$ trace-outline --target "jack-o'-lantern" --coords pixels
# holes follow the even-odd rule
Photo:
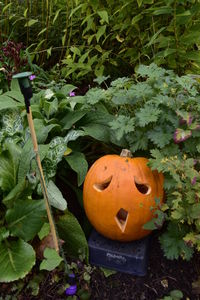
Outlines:
[[[159,199],[161,205],[163,201],[163,185],[164,179],[163,174],[155,170],[152,171],[147,165],[148,159],[142,157],[132,158],[129,150],[123,150],[121,155],[106,155],[100,158],[92,165],[87,174],[85,179],[83,191],[83,198],[85,211],[88,218],[91,223],[98,232],[104,236],[113,240],[126,241],[138,240],[151,233],[142,226],[154,217],[154,212],[157,207],[155,199]]]

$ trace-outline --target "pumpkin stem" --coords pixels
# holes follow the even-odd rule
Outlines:
[[[120,152],[120,157],[133,157],[131,151],[127,149],[122,149],[121,154]]]

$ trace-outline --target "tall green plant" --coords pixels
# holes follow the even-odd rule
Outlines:
[[[180,73],[199,73],[199,66],[200,62],[199,49],[200,4],[198,0],[185,1],[177,0],[165,0],[159,1],[149,0],[127,1],[123,0],[111,1],[84,1],[76,0],[64,1],[58,0],[50,1],[46,0],[24,1],[22,6],[17,0],[1,2],[1,39],[5,40],[11,37],[26,44],[32,56],[41,64],[50,58],[51,66],[60,62],[62,67],[62,76],[68,79],[84,81],[86,74],[89,81],[96,76],[108,73],[116,77],[126,74],[133,74],[135,67],[140,63],[148,63],[153,60],[158,64],[175,70]]]

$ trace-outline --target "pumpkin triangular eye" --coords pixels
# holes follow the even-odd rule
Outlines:
[[[148,195],[151,191],[151,189],[149,185],[148,184],[139,182],[136,178],[134,178],[135,184],[136,187],[139,192],[145,195]]]
[[[117,213],[115,218],[117,223],[117,224],[122,232],[126,231],[125,230],[128,218],[128,211],[124,210],[126,209],[121,208]]]
[[[100,191],[100,192],[105,190],[110,184],[112,180],[112,176],[109,177],[109,178],[104,181],[100,183],[96,183],[93,185],[94,189],[98,190],[96,191]]]

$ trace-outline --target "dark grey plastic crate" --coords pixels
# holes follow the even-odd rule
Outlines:
[[[149,236],[143,239],[137,241],[129,242],[124,242],[114,241],[106,238],[101,235],[94,230],[93,230],[90,236],[88,241],[89,247],[89,258],[90,264],[116,270],[122,272],[140,276],[145,276],[147,272],[148,251],[149,241],[150,237]]]

